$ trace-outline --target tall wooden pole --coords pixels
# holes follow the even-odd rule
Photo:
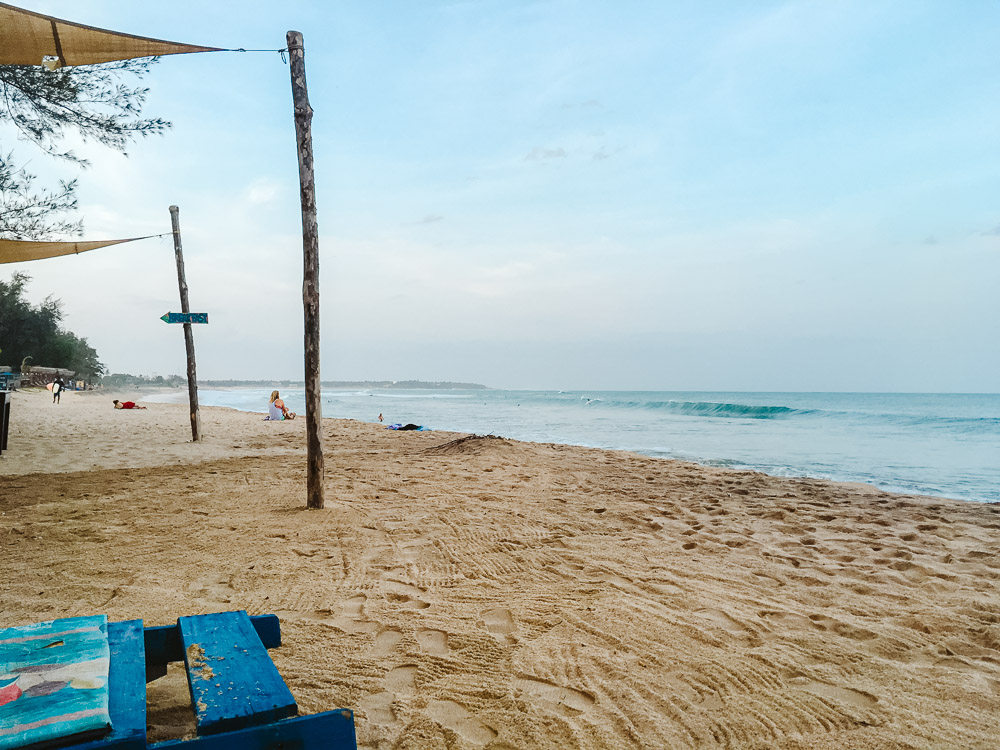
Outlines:
[[[324,508],[324,461],[322,443],[322,418],[320,372],[319,267],[319,248],[311,128],[313,110],[309,104],[305,68],[303,37],[299,31],[287,31],[286,40],[289,54],[300,183],[300,195],[303,235],[303,285],[306,423],[307,447],[307,508]]]
[[[187,373],[190,409],[190,417],[193,441],[200,441],[201,431],[197,389],[196,363],[192,327],[190,323],[183,323],[187,362]],[[186,282],[179,222],[179,207],[170,205],[169,210],[171,217],[175,255],[176,259],[181,308],[182,313],[189,313],[188,287]]]

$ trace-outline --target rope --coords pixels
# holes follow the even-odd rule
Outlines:
[[[287,61],[286,53],[288,52],[288,48],[273,49],[257,49],[235,48],[230,49],[221,49],[217,51],[222,51],[246,53],[272,53],[277,52],[280,56],[283,63],[287,64]]]

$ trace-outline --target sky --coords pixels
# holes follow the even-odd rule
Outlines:
[[[279,49],[289,28],[303,32],[313,125],[321,261],[321,375],[324,380],[448,380],[522,389],[1000,392],[1000,56],[996,51],[1000,4],[878,0],[799,0],[751,3],[550,1],[270,2],[153,4],[108,0],[19,1],[21,7],[102,28],[182,42],[230,48]],[[275,51],[165,56],[144,81],[151,88],[143,114],[169,119],[171,131],[133,144],[127,157],[97,145],[68,141],[93,164],[77,176],[87,240],[170,232],[169,205],[178,205],[192,310],[209,312],[210,324],[194,328],[199,379],[303,379],[302,250],[297,164],[288,67]],[[67,257],[0,267],[0,279],[20,270],[31,275],[30,299],[61,298],[67,328],[88,339],[111,372],[185,374],[183,331],[158,319],[179,306],[172,241],[168,236]],[[0,128],[0,145],[46,182],[77,175]]]

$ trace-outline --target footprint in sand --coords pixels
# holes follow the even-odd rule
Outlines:
[[[831,631],[838,635],[848,638],[861,641],[871,640],[877,638],[877,634],[871,631],[853,626],[823,615],[818,614],[808,615],[808,619],[820,630]]]
[[[796,629],[805,630],[812,630],[818,626],[806,616],[790,612],[780,611],[770,611],[767,610],[758,612],[758,616],[772,623],[777,624]]]
[[[213,578],[209,577],[200,579],[192,582],[187,585],[187,589],[193,591],[200,598],[207,602],[215,604],[227,604],[231,603],[234,591],[228,579],[220,578]]]
[[[424,593],[424,589],[391,579],[385,579],[382,585],[386,592],[386,596],[389,601],[407,607],[415,609],[425,609],[431,605],[417,597]]]
[[[363,614],[364,606],[367,601],[367,596],[362,593],[344,601],[341,616],[331,621],[332,624],[348,633],[369,633],[377,631],[378,624],[365,619]]]
[[[595,702],[594,697],[587,693],[570,687],[562,686],[552,682],[521,674],[512,682],[515,690],[533,695],[544,701],[555,705],[560,712],[567,716],[575,716],[589,709]]]
[[[374,649],[376,653],[383,655],[387,654],[398,644],[402,637],[402,633],[396,630],[390,629],[378,633],[375,637]]]
[[[694,614],[713,623],[734,637],[753,643],[759,641],[759,636],[749,628],[729,615],[722,610],[711,608],[697,610]]]
[[[416,637],[419,644],[423,650],[430,654],[437,655],[443,655],[448,653],[448,638],[446,633],[442,631],[433,629],[422,629],[417,632]]]
[[[453,731],[469,744],[477,746],[484,746],[497,737],[497,731],[485,724],[463,706],[453,701],[447,700],[439,700],[430,702],[427,709],[427,713],[431,719],[444,727]]]
[[[492,634],[500,636],[508,636],[517,628],[509,610],[502,608],[493,608],[482,613],[482,617],[484,621],[486,629]]]
[[[367,600],[367,595],[360,594],[344,601],[343,608],[343,616],[357,619],[361,617],[363,612],[363,607]]]
[[[878,702],[878,698],[866,692],[838,686],[814,680],[800,673],[786,678],[789,684],[798,689],[804,690],[825,699],[831,700],[860,708],[870,708]]]
[[[407,664],[395,667],[388,672],[384,681],[385,690],[398,694],[406,694],[415,692],[415,679],[418,669],[415,664]]]
[[[399,554],[402,559],[407,562],[415,562],[420,557],[422,548],[424,545],[420,543],[412,543],[399,546]]]
[[[369,721],[375,724],[384,725],[389,725],[396,722],[396,717],[391,705],[395,699],[394,693],[388,692],[382,692],[363,697],[359,701],[358,706],[364,713]]]

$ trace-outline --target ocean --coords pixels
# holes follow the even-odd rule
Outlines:
[[[376,422],[380,412],[387,423],[416,423],[432,429],[502,436],[524,441],[561,443],[632,451],[650,456],[685,460],[711,466],[751,469],[778,476],[799,476],[868,483],[885,490],[984,502],[1000,502],[1000,394],[925,394],[561,391],[372,389],[323,390],[323,416]],[[203,389],[198,389],[201,404],[265,413],[271,389]],[[304,411],[303,391],[286,390],[281,394],[290,410]],[[187,389],[146,399],[186,402]]]

